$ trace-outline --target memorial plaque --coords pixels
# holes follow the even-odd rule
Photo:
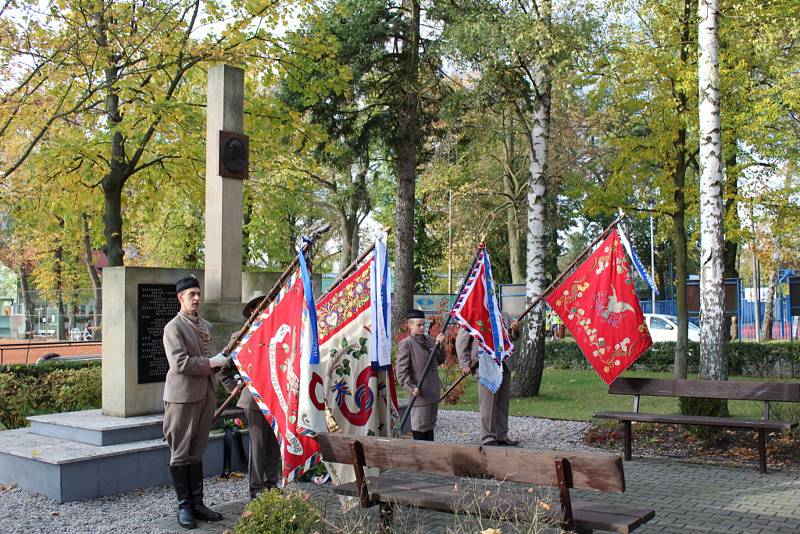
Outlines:
[[[174,318],[180,309],[180,304],[176,296],[174,284],[138,284],[138,313],[137,356],[138,384],[164,382],[169,366],[163,345],[163,333],[165,325]]]

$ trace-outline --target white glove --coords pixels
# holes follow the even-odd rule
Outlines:
[[[226,366],[230,361],[232,357],[225,355],[222,351],[216,355],[208,359],[212,368],[220,368]]]

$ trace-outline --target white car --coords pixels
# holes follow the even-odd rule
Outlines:
[[[677,341],[677,317],[669,315],[655,314],[644,314],[645,320],[651,335],[653,342]],[[688,330],[688,340],[694,342],[700,342],[700,328],[689,321]]]

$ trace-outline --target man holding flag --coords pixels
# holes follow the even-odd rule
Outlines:
[[[255,499],[262,491],[277,488],[278,471],[280,464],[280,448],[273,432],[253,397],[249,388],[244,388],[236,405],[244,410],[248,422],[250,441],[248,464],[249,478],[249,490],[251,499]],[[234,363],[232,362],[219,373],[219,380],[230,394],[236,387],[239,373]],[[260,303],[267,295],[261,291],[256,291],[251,294],[249,301],[245,306],[242,313],[245,319],[249,319]]]
[[[435,350],[435,357],[438,365],[444,364],[445,358],[441,343],[444,339],[444,334],[440,333],[435,340],[430,336],[426,335],[424,329],[425,323],[424,312],[415,309],[408,312],[407,321],[409,336],[401,341],[398,346],[396,372],[398,384],[412,397],[416,397],[411,412],[411,426],[414,439],[434,441],[434,430],[438,413],[438,404],[441,385],[438,373],[433,369],[425,376],[425,380],[421,381],[431,350]]]
[[[319,362],[319,352],[317,340],[317,324],[310,275],[302,247],[296,259],[297,268],[282,287],[275,297],[251,325],[232,354],[233,359],[251,394],[277,439],[282,461],[282,468],[278,485],[283,487],[320,461],[319,450],[313,431],[306,427],[301,419],[300,405],[305,395],[300,386],[302,378],[309,366]]]
[[[503,361],[502,374],[504,378],[498,390],[494,393],[480,383],[478,387],[479,399],[479,409],[481,420],[481,445],[517,446],[519,442],[508,437],[508,422],[510,398],[511,368],[510,356]],[[462,375],[479,373],[479,349],[478,344],[466,329],[460,329],[456,339],[456,350]],[[518,339],[520,331],[518,322],[512,322],[509,329],[509,336],[514,342]]]
[[[479,400],[482,426],[481,441],[482,445],[518,445],[508,437],[508,409],[510,397],[510,368],[508,360],[514,348],[510,336],[519,337],[519,326],[516,322],[512,323],[510,333],[502,316],[495,293],[490,260],[485,246],[481,243],[462,289],[457,298],[451,316],[462,328],[456,340],[456,350],[463,377],[477,370],[479,381]]]

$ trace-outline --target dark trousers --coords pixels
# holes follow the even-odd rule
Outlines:
[[[245,410],[250,430],[249,469],[250,490],[254,492],[260,491],[268,487],[275,487],[278,479],[278,470],[280,463],[280,454],[279,445],[273,431],[260,411]]]

